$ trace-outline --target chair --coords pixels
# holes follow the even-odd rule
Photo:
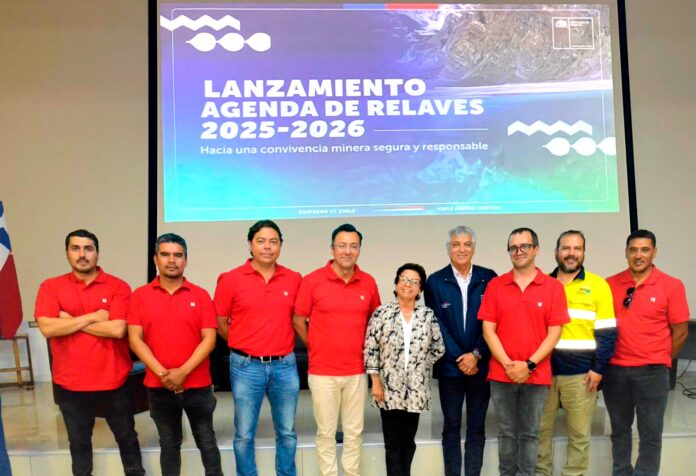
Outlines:
[[[4,339],[12,342],[14,356],[15,366],[6,368],[0,368],[0,373],[9,372],[16,373],[16,383],[12,383],[20,387],[24,387],[27,389],[33,389],[34,385],[34,377],[28,335],[26,334],[17,334],[11,339]],[[27,366],[21,366],[21,357],[19,345],[20,340],[24,342],[26,347],[28,364]],[[29,372],[29,380],[25,381],[23,377],[24,372]]]
[[[670,381],[670,389],[672,390],[675,388],[677,376],[677,367],[678,359],[692,360],[696,360],[696,321],[688,321],[688,334],[687,339],[679,353],[676,360],[675,358],[672,362],[672,366],[669,373]]]

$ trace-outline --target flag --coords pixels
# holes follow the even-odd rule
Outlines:
[[[14,259],[11,250],[9,235],[7,231],[3,205],[0,200],[0,336],[5,339],[11,339],[15,334],[22,320],[22,306]]]

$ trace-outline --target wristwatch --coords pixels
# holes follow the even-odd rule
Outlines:
[[[537,365],[536,363],[531,360],[527,360],[526,362],[528,369],[530,373],[534,371],[536,369]]]
[[[472,351],[473,356],[478,360],[481,360],[482,356],[480,352],[477,348],[474,348]]]

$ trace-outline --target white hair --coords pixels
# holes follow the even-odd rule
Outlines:
[[[473,244],[475,248],[476,242],[476,234],[474,230],[467,226],[461,225],[449,230],[449,237],[446,243],[446,247],[449,249],[452,238],[459,235],[465,234],[469,235],[472,239]]]

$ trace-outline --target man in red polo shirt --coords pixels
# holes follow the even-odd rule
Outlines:
[[[125,474],[129,476],[145,474],[141,461],[140,448],[134,426],[132,396],[126,383],[132,364],[126,338],[126,312],[131,289],[124,281],[105,273],[98,267],[99,243],[95,235],[86,230],[81,229],[69,233],[65,238],[66,256],[72,269],[70,273],[49,279],[42,283],[37,294],[34,314],[40,330],[45,337],[50,338],[49,344],[52,356],[52,373],[58,404],[64,419],[69,440],[73,475],[92,475],[93,464],[91,440],[97,402],[105,408],[106,420],[117,441]]]
[[[164,476],[178,476],[181,470],[182,412],[186,412],[194,439],[200,452],[206,475],[222,475],[220,455],[213,427],[213,412],[216,405],[209,368],[209,355],[215,345],[217,324],[213,304],[207,291],[189,282],[183,275],[187,262],[187,246],[184,238],[172,233],[162,234],[156,241],[154,261],[160,274],[150,283],[137,289],[131,299],[128,312],[128,329],[131,348],[146,365],[145,383],[151,416],[157,427],[161,445],[160,464]]]
[[[668,369],[684,343],[688,333],[688,322],[690,315],[684,286],[681,281],[664,273],[652,264],[657,252],[655,235],[647,230],[636,230],[629,235],[626,242],[626,254],[628,269],[607,279],[613,294],[618,333],[615,352],[604,378],[604,397],[612,428],[613,475],[658,475],[660,467],[663,421],[669,389]],[[631,463],[633,414],[637,415],[639,438],[639,452],[634,471]]]
[[[486,290],[478,315],[483,322],[484,337],[492,354],[488,378],[491,382],[491,397],[499,417],[499,472],[501,476],[533,476],[538,452],[540,419],[548,390],[552,380],[550,360],[547,358],[560,338],[562,325],[570,321],[563,286],[556,280],[535,267],[535,259],[539,252],[539,241],[536,233],[529,228],[519,228],[512,231],[508,240],[508,250],[513,266],[511,271],[490,281]]]
[[[235,423],[234,447],[237,476],[256,476],[255,437],[261,405],[266,394],[270,404],[276,436],[275,473],[280,476],[294,476],[296,472],[295,459],[297,440],[294,423],[299,389],[299,379],[294,351],[294,334],[292,326],[293,307],[301,279],[300,274],[277,263],[283,242],[282,234],[277,224],[270,220],[260,220],[250,227],[247,237],[251,258],[241,266],[223,274],[219,277],[214,299],[221,336],[226,339],[230,348],[230,377],[234,401]]]
[[[314,417],[317,425],[316,443],[320,474],[324,476],[333,476],[338,474],[335,439],[338,420],[340,412],[344,439],[342,463],[345,476],[356,476],[360,474],[359,468],[367,384],[363,360],[363,347],[368,319],[380,303],[377,286],[373,277],[363,271],[356,265],[361,249],[362,235],[353,225],[343,224],[332,232],[331,247],[332,260],[303,279],[295,305],[294,327],[298,335],[308,348],[309,356],[308,381],[312,396]]]

